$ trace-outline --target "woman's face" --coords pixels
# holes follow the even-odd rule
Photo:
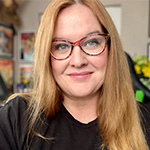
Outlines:
[[[102,85],[104,81],[105,73],[107,65],[108,52],[108,48],[106,47],[104,52],[99,55],[95,56],[91,56],[86,54],[81,50],[79,46],[74,46],[72,53],[67,59],[62,60],[58,60],[54,59],[51,55],[51,62],[53,74],[56,81],[59,86],[62,90],[64,94],[64,96],[66,96],[70,98],[84,98],[98,95],[98,91]],[[73,5],[61,11],[61,12],[58,17],[56,24],[53,38],[57,39],[66,39],[73,42],[79,40],[84,37],[93,32],[97,31],[101,33],[103,33],[102,28],[96,17],[88,7],[81,5]]]

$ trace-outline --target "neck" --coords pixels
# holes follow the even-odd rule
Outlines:
[[[64,100],[63,103],[65,107],[72,116],[77,120],[83,123],[88,123],[96,119],[98,115],[97,114],[97,104],[98,96],[89,98],[79,99],[81,98],[75,98],[77,99],[70,98],[66,96],[64,96]]]

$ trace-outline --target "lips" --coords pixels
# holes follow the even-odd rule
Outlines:
[[[74,79],[85,79],[89,77],[89,75],[90,77],[93,72],[88,72],[90,71],[86,72],[82,72],[78,73],[79,72],[74,72],[67,75]]]

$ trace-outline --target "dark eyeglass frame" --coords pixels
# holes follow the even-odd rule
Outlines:
[[[82,51],[86,54],[92,56],[100,55],[105,49],[106,48],[106,44],[109,39],[109,34],[107,33],[94,33],[96,34],[91,34],[82,38],[79,40],[75,42],[71,42],[67,40],[61,39],[63,40],[59,39],[55,39],[51,42],[53,43],[54,42],[66,42],[70,44],[71,45],[71,49],[69,55],[64,58],[58,58],[54,56],[50,51],[50,53],[53,58],[57,60],[64,60],[68,58],[72,53],[73,49],[75,46],[79,46]],[[98,35],[106,37],[105,38],[105,44],[103,49],[99,52],[95,54],[90,54],[85,51],[84,50],[81,45],[81,42],[85,39],[91,36],[93,36],[94,35]]]

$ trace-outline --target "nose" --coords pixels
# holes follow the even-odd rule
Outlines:
[[[80,68],[87,65],[88,61],[87,60],[86,54],[81,50],[80,46],[74,46],[73,49],[72,53],[70,57],[70,65],[74,67]]]

